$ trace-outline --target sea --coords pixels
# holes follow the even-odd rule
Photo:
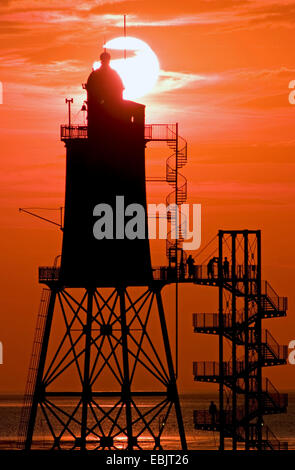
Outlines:
[[[218,395],[211,393],[200,393],[180,395],[182,410],[188,448],[191,450],[217,450],[219,445],[219,437],[217,432],[200,431],[194,428],[193,417],[193,411],[202,409],[207,410],[211,400],[218,404]],[[19,423],[23,400],[21,396],[11,395],[0,395],[0,450],[11,450],[17,448],[17,440]],[[288,413],[266,416],[264,422],[272,431],[279,440],[287,442],[289,450],[295,450],[295,392],[290,392],[289,397]],[[181,448],[177,431],[177,423],[173,412],[165,426],[161,443],[164,450],[176,450]],[[36,438],[36,448],[46,448],[50,440],[50,436],[45,425],[45,420],[38,419],[35,432]],[[73,403],[63,400],[62,406],[69,409],[73,408]],[[140,407],[150,407],[151,403],[147,403],[147,398],[141,400]],[[226,448],[231,449],[231,441],[226,438]],[[142,443],[142,448],[148,448],[150,443],[147,441]],[[112,406],[107,402],[101,406]]]

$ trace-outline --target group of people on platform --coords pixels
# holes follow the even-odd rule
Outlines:
[[[215,277],[214,266],[216,264],[218,268],[219,257],[214,257],[210,259],[207,265],[207,277],[209,278],[213,278]],[[225,278],[229,278],[229,274],[230,268],[229,262],[226,256],[222,264],[222,269],[224,279]]]
[[[207,267],[207,275],[208,279],[213,279],[218,276],[218,268],[216,273],[215,265],[218,267],[219,257],[214,257],[209,260]],[[192,279],[196,277],[195,262],[193,256],[189,255],[186,261],[187,268],[188,272],[188,279]],[[227,279],[230,277],[230,265],[227,257],[225,257],[222,264],[222,269],[223,277]],[[180,263],[180,278],[185,280],[186,276],[186,267],[183,258]]]

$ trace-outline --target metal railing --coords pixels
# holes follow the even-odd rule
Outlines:
[[[193,313],[193,328],[219,328],[219,313]],[[228,313],[223,315],[223,328],[232,328],[232,315]],[[242,324],[244,320],[243,312],[237,312],[236,324]]]
[[[272,450],[288,450],[288,442],[283,441],[279,441],[275,435],[268,426],[264,426],[263,429],[262,437],[263,441],[267,441],[266,442],[271,449]]]
[[[177,137],[176,132],[176,124],[146,124],[145,127],[144,132],[144,136],[145,140],[154,141],[165,141],[176,140]]]
[[[205,265],[195,265],[194,268],[193,272],[193,276],[190,277],[186,272],[183,278],[184,279],[191,279],[192,281],[203,280],[216,280],[216,281],[220,279],[218,275],[218,266],[214,265],[213,272],[209,272],[207,266]],[[238,280],[242,280],[244,277],[244,272],[242,264],[240,267]],[[249,274],[249,279],[253,279],[255,278],[256,274],[251,270]],[[231,280],[231,269],[229,272],[229,276],[225,277],[223,275],[223,279],[226,280],[226,279]],[[165,268],[167,269],[167,267],[155,267],[154,270],[155,272],[160,269]],[[253,277],[251,278],[250,275],[252,273]]]
[[[264,378],[264,383],[263,392],[267,393],[267,398],[271,400],[276,407],[280,409],[283,409],[287,408],[288,404],[288,394],[286,393],[280,393],[271,382],[268,378]]]
[[[207,410],[194,410],[193,415],[194,422],[195,426],[210,426],[219,425],[220,421],[220,413],[218,409],[217,412],[214,416]],[[232,409],[227,409],[223,411],[223,420],[225,426],[229,426],[232,424],[232,420],[233,416]],[[238,422],[243,420],[245,416],[245,412],[243,407],[237,407],[236,412],[236,419]]]
[[[262,331],[262,343],[266,344],[269,350],[269,353],[273,353],[274,357],[281,360],[286,360],[288,356],[288,346],[286,345],[279,345],[278,343],[268,330],[267,329]]]
[[[168,275],[169,268],[166,266],[162,266],[158,267],[154,267],[153,270],[153,278],[154,280],[158,280],[167,281],[169,278],[169,273]]]
[[[274,309],[278,311],[286,311],[288,307],[288,301],[287,297],[280,297],[271,286],[267,281],[263,281],[262,286],[262,294],[266,297],[270,304],[269,307],[273,306]],[[267,310],[268,305],[263,305],[265,306]]]
[[[151,141],[169,141],[176,140],[176,124],[146,124],[144,130],[144,139]],[[60,132],[61,136],[61,140],[78,139],[84,139],[88,137],[88,125],[61,125]]]
[[[39,267],[39,282],[58,281],[59,279],[60,272],[60,268],[58,267]]]
[[[288,407],[288,393],[280,393],[271,382],[268,378],[263,378],[262,385],[262,391],[263,397],[264,407],[269,409],[270,411],[275,409],[284,410]],[[256,377],[250,376],[249,385],[249,391],[254,394],[258,393],[258,385]]]
[[[273,359],[286,360],[288,356],[288,345],[279,345],[275,339],[267,329],[263,329],[261,336],[262,350],[264,359],[270,358],[267,356],[272,356]],[[248,328],[248,343],[255,349],[258,344],[258,340],[256,330],[255,328]]]
[[[194,424],[196,428],[215,428],[219,426],[220,422],[220,415],[219,411],[214,415],[210,414],[209,410],[194,410],[193,415]],[[275,435],[268,426],[264,425],[262,428],[262,445],[264,450],[268,449],[273,450],[288,450],[288,443],[284,441],[279,441]],[[236,414],[236,421],[242,423],[237,427],[236,432],[240,440],[245,440],[245,430],[242,422],[245,417],[245,411],[243,407],[237,407]],[[256,423],[249,423],[249,440],[251,447],[258,447],[259,443],[258,426]],[[233,419],[232,409],[228,409],[223,412],[224,420],[223,418],[224,426],[229,428],[229,431],[232,436],[232,431],[231,427]],[[256,410],[252,409],[251,412]]]
[[[218,425],[220,421],[220,414],[218,410],[214,418],[211,413],[210,415],[209,410],[194,410],[193,415],[194,422],[195,426],[205,426]]]
[[[228,274],[223,272],[223,276],[219,276],[219,271],[217,263],[215,263],[212,270],[206,265],[195,265],[195,269],[194,278],[197,279],[217,279],[223,277],[223,279],[232,279],[232,268],[230,265]],[[257,275],[257,265],[248,265],[248,279],[256,279]],[[245,269],[244,265],[237,265],[236,270],[236,278],[239,280],[243,280],[245,275]]]
[[[193,316],[193,327],[196,328],[218,328],[219,326],[219,314],[217,313],[194,313]],[[231,326],[231,320],[230,315],[226,314],[227,315],[223,315],[224,322],[227,326]]]
[[[220,370],[220,363],[215,361],[198,361],[193,363],[193,371],[194,377],[200,377],[219,376]],[[233,365],[231,361],[223,361],[223,376],[233,376]],[[236,374],[243,373],[245,369],[245,365],[244,361],[236,361]]]
[[[72,126],[65,125],[61,125],[60,131],[61,139],[61,140],[80,139],[84,139],[88,138],[88,127],[84,125],[70,125]]]
[[[271,449],[272,450],[288,450],[288,443],[283,441],[279,441],[278,439],[268,426],[264,425],[262,428],[262,442],[264,446],[264,448],[267,447]],[[256,424],[250,424],[249,427],[249,439],[252,444],[256,446],[258,441],[258,425]]]

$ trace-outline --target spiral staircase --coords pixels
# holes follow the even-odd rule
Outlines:
[[[166,206],[171,208],[170,209],[167,214],[167,219],[170,224],[170,230],[168,231],[166,245],[166,253],[170,268],[176,269],[177,275],[177,279],[180,275],[180,264],[185,262],[187,257],[185,251],[179,246],[185,239],[186,221],[185,216],[181,210],[181,205],[185,203],[187,199],[187,180],[185,176],[178,171],[187,164],[187,143],[182,137],[178,136],[178,131],[175,140],[167,142],[168,146],[173,152],[168,158],[166,162],[166,181],[173,189],[168,195],[166,199]]]

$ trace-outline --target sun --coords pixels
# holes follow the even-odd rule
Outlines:
[[[111,40],[105,44],[105,48],[110,51],[113,50],[122,51],[122,55],[124,50],[134,52],[132,57],[111,60],[110,65],[112,68],[118,72],[123,82],[125,89],[123,93],[123,98],[132,100],[140,98],[150,92],[156,84],[159,75],[160,67],[157,56],[147,43],[135,37],[119,37]],[[95,62],[92,67],[96,69],[100,67],[100,62]]]

